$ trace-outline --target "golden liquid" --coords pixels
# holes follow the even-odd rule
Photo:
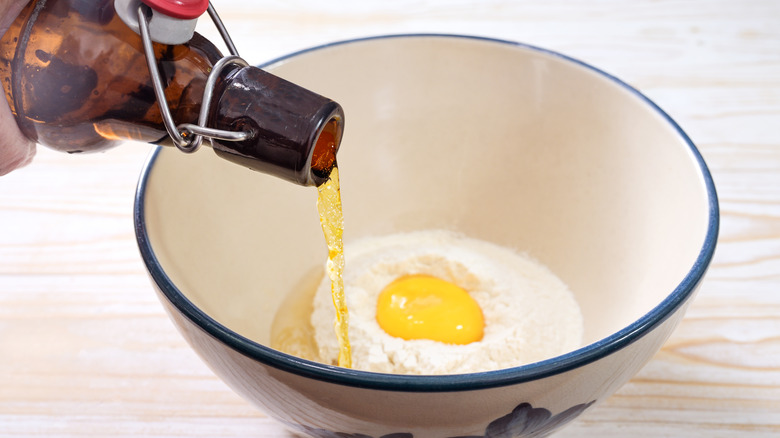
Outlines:
[[[327,274],[331,281],[332,298],[336,313],[336,319],[334,325],[339,345],[338,365],[345,368],[351,368],[351,352],[348,335],[348,312],[345,298],[343,280],[344,261],[343,244],[343,218],[338,168],[334,167],[330,174],[329,180],[318,187],[318,195],[317,206],[323,231],[329,252],[327,267]]]
[[[319,361],[319,353],[310,319],[313,312],[313,301],[316,291],[324,273],[322,267],[318,266],[307,273],[302,279],[290,292],[282,303],[275,316],[271,326],[271,347],[275,349],[294,356],[313,361]]]

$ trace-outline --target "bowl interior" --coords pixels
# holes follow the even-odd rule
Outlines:
[[[481,39],[421,36],[364,40],[301,53],[267,66],[269,71],[339,101],[346,111],[346,129],[339,157],[347,242],[362,236],[425,229],[448,229],[530,253],[568,284],[583,310],[586,344],[621,330],[662,302],[691,270],[706,238],[709,211],[707,186],[695,153],[676,127],[637,93],[587,66],[538,49]],[[316,210],[316,190],[293,185],[225,162],[206,149],[187,157],[174,150],[161,150],[148,176],[144,201],[148,237],[163,270],[187,298],[221,324],[261,344],[268,344],[274,314],[288,296],[318,280],[327,255]]]

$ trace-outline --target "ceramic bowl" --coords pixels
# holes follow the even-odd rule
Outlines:
[[[321,270],[327,254],[315,207],[316,189],[296,186],[222,161],[206,148],[190,156],[165,147],[154,152],[143,172],[137,194],[135,217],[139,249],[165,308],[185,338],[219,377],[238,393],[292,430],[316,436],[366,436],[371,437],[544,436],[590,409],[625,383],[656,353],[681,320],[709,264],[715,248],[719,217],[714,184],[696,147],[670,117],[635,89],[596,68],[559,54],[526,45],[481,38],[438,35],[408,35],[355,40],[323,46],[286,56],[263,66],[274,73],[342,103],[346,113],[346,128],[339,156],[347,242],[365,236],[426,229],[448,229],[532,254],[568,284],[581,306],[585,328],[583,347],[544,361],[495,371],[439,376],[406,376],[353,371],[292,357],[268,347],[272,321],[286,298],[309,283],[311,272]]]

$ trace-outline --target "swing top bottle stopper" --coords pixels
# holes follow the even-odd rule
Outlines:
[[[194,152],[205,139],[220,157],[301,185],[321,185],[335,165],[344,125],[344,112],[338,103],[249,65],[239,56],[225,28],[212,6],[203,0],[34,0],[23,10],[0,41],[0,75],[7,100],[22,132],[31,139],[45,146],[68,152],[85,152],[102,150],[128,140],[175,146],[185,152]],[[206,39],[194,32],[197,20],[206,10],[217,27],[231,55],[224,56]]]

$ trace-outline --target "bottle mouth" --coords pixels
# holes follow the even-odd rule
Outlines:
[[[313,148],[310,168],[313,182],[318,186],[327,181],[333,168],[337,165],[336,158],[336,154],[339,148],[343,131],[343,117],[340,115],[334,115],[324,124],[316,139],[314,148]]]

